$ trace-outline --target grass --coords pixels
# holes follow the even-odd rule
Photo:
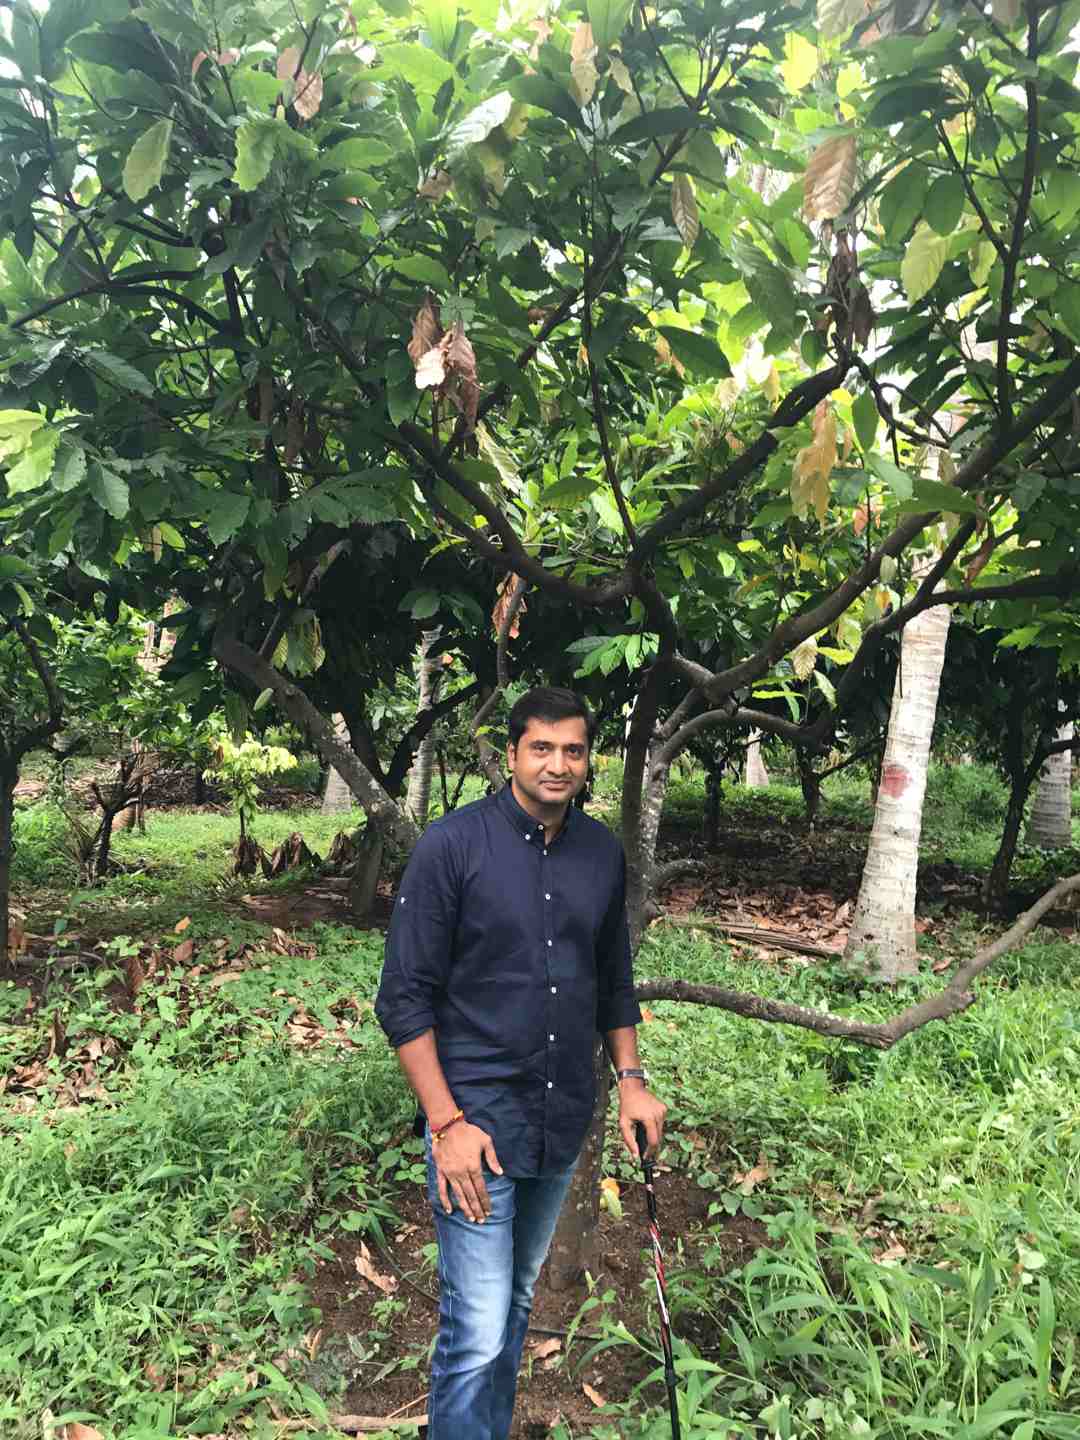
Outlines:
[[[235,905],[239,889],[286,890],[298,881],[232,883],[225,877],[236,826],[218,814],[150,815],[148,834],[117,837],[124,870],[96,891],[68,891],[54,825],[34,807],[19,814],[19,886],[40,931],[64,914],[79,950],[98,943],[101,961],[73,965],[42,994],[4,985],[0,992],[0,1339],[0,1435],[37,1440],[44,1422],[85,1421],[111,1440],[154,1440],[200,1434],[275,1436],[272,1414],[309,1418],[309,1435],[324,1435],[337,1397],[331,1382],[316,1394],[297,1358],[319,1320],[305,1287],[339,1229],[378,1234],[393,1221],[394,1186],[416,1170],[396,1155],[412,1107],[369,1007],[381,962],[381,937],[324,923],[298,933],[290,955]],[[714,1194],[715,1246],[694,1270],[680,1264],[674,1240],[670,1289],[676,1332],[695,1314],[709,1318],[717,1340],[700,1351],[679,1343],[684,1436],[825,1437],[1080,1437],[1080,1222],[1075,1205],[1080,1179],[1080,986],[1074,945],[1043,929],[984,981],[976,1007],[881,1054],[788,1028],[751,1024],[720,1011],[655,1003],[641,1046],[670,1111],[668,1157]],[[932,975],[897,994],[863,990],[832,969],[740,958],[692,930],[650,930],[638,974],[673,975],[879,1018],[939,982]],[[944,768],[932,776],[926,851],[979,871],[992,852],[1002,795],[986,772],[957,779]],[[732,792],[724,820],[736,828],[802,816],[797,789],[777,784],[767,793]],[[637,1394],[611,1407],[592,1432],[598,1438],[667,1436],[666,1413]],[[255,824],[264,845],[298,828],[317,850],[351,819],[303,810],[265,813]],[[841,777],[826,789],[819,844],[828,845],[831,826],[869,827],[865,783]],[[734,1273],[721,1264],[723,1230],[734,1214],[767,1224],[771,1245]],[[123,965],[132,952],[158,964],[131,1008],[123,998]],[[701,787],[691,779],[675,783],[673,813],[699,824]],[[952,928],[949,947],[964,954],[978,943],[974,920]],[[171,958],[185,916],[196,965]],[[736,1180],[761,1161],[768,1173],[749,1195]],[[609,1344],[649,1345],[601,1319]],[[609,1174],[624,1166],[612,1141]],[[618,786],[609,768],[600,791]]]

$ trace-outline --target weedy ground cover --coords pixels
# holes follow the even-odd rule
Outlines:
[[[0,1434],[38,1440],[44,1421],[87,1423],[112,1440],[194,1435],[277,1436],[280,1417],[307,1419],[307,1435],[328,1435],[341,1392],[309,1362],[319,1323],[308,1285],[341,1230],[379,1241],[393,1226],[401,1185],[415,1185],[417,1168],[398,1143],[412,1110],[370,1008],[381,960],[381,935],[325,923],[278,935],[241,904],[244,891],[296,896],[304,879],[236,883],[225,878],[236,824],[215,814],[151,814],[148,834],[117,837],[125,870],[96,891],[68,891],[54,828],[35,808],[20,812],[20,894],[37,934],[58,928],[50,968],[0,994]],[[656,1087],[672,1105],[665,1162],[714,1197],[700,1261],[684,1265],[673,1235],[670,1287],[676,1330],[699,1338],[679,1345],[685,1435],[777,1437],[1080,1437],[1080,1217],[1080,981],[1073,933],[1043,929],[983,980],[977,1006],[883,1054],[676,1003],[652,1005],[641,1038]],[[648,932],[638,974],[677,975],[867,1016],[882,1016],[942,981],[932,972],[897,994],[862,989],[839,967],[734,951],[701,931],[659,924]],[[927,850],[978,872],[992,852],[1000,792],[987,774],[958,781],[941,772],[928,818]],[[613,1401],[589,1426],[556,1429],[554,1436],[661,1437],[669,1432],[655,1383]],[[829,789],[817,837],[790,839],[822,856],[869,824],[865,785],[844,779]],[[796,836],[798,792],[780,784],[766,795],[731,791],[724,824]],[[607,1346],[650,1355],[654,1332],[622,1328],[618,1296],[592,1297],[587,1326]],[[298,829],[322,851],[341,820],[293,810],[260,815],[265,844]],[[927,944],[927,959],[948,960],[975,948],[982,921],[950,912]],[[733,1215],[766,1225],[770,1243],[732,1271],[720,1240]],[[701,783],[688,779],[674,793],[675,825],[700,825]],[[1074,864],[1034,852],[1020,858],[1034,872]],[[580,1340],[568,1348],[568,1375],[596,1347]],[[608,1174],[634,1178],[609,1137]],[[601,775],[602,800],[618,779]]]

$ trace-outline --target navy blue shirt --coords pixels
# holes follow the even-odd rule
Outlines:
[[[636,1024],[642,1017],[634,993],[625,904],[625,861],[621,844],[606,826],[571,806],[559,834],[546,846],[543,826],[518,805],[510,786],[442,818],[425,830],[407,866],[395,903],[375,1013],[395,1048],[433,1028],[440,1061],[453,1096],[469,1122],[491,1134],[500,1163],[508,1176],[532,1177],[564,1171],[575,1161],[588,1128],[595,1100],[593,1053],[596,1033]]]

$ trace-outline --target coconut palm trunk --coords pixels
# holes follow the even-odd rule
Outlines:
[[[1043,768],[1028,823],[1027,842],[1046,848],[1060,848],[1070,845],[1072,840],[1071,800],[1072,750],[1050,756]],[[1054,738],[1058,741],[1072,740],[1074,733],[1073,723],[1069,722],[1060,728]]]
[[[321,809],[323,814],[336,813],[350,809],[354,803],[349,786],[338,770],[332,765],[328,767]],[[342,715],[336,714],[333,719],[335,733],[346,745],[350,744],[348,728]]]
[[[929,756],[950,619],[950,608],[942,604],[923,611],[903,628],[901,661],[895,682],[888,733],[869,846],[845,954],[849,960],[861,957],[872,976],[888,984],[917,972],[915,917],[916,878]]]
[[[747,747],[745,761],[745,784],[747,788],[767,788],[769,784],[769,775],[761,751],[762,733],[752,729]]]

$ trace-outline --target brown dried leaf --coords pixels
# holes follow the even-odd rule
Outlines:
[[[278,80],[283,82],[292,81],[297,75],[301,60],[301,52],[297,46],[290,46],[281,52],[277,60],[276,73]]]
[[[174,933],[181,934],[191,925],[191,916],[185,916],[174,926]]]
[[[220,971],[212,976],[209,983],[210,988],[216,989],[240,979],[247,971],[236,969],[234,970]]]
[[[970,586],[989,561],[993,553],[996,543],[992,534],[988,534],[977,552],[965,569],[965,583]]]
[[[599,77],[595,62],[597,51],[591,25],[587,22],[580,22],[576,28],[571,41],[571,87],[578,104],[583,107],[590,104],[594,96]]]
[[[360,1247],[360,1252],[355,1259],[355,1267],[360,1275],[374,1285],[385,1294],[390,1295],[398,1288],[398,1282],[396,1277],[382,1274],[376,1270],[369,1250],[365,1243],[361,1242]]]
[[[198,72],[205,60],[209,58],[209,52],[203,51],[198,51],[192,62],[191,71],[191,79],[194,80]]]
[[[415,367],[419,367],[421,360],[439,343],[442,333],[437,306],[429,293],[425,298],[413,321],[411,337],[407,347],[408,354],[413,361]]]
[[[802,518],[812,504],[819,521],[824,521],[828,508],[830,494],[829,479],[837,461],[837,429],[836,420],[827,400],[822,400],[815,409],[812,425],[813,438],[809,444],[798,451],[794,461],[791,484],[791,498],[795,514]]]
[[[605,1406],[607,1403],[606,1399],[594,1388],[584,1381],[582,1387],[583,1392],[593,1405],[599,1407]]]
[[[854,191],[856,176],[857,142],[855,134],[834,137],[822,143],[809,158],[804,179],[804,214],[808,220],[831,220],[841,215],[850,202]]]
[[[437,169],[430,174],[418,188],[418,198],[437,202],[444,198],[453,186],[453,178],[449,170]]]
[[[447,353],[447,363],[465,380],[475,382],[477,378],[476,359],[474,349],[465,333],[463,323],[458,319],[451,333]]]
[[[101,1432],[96,1428],[77,1421],[69,1421],[63,1428],[62,1440],[105,1440]]]
[[[497,587],[497,599],[492,614],[492,621],[497,636],[500,631],[506,615],[518,577],[511,572],[506,575]],[[509,638],[516,639],[520,632],[520,617],[526,608],[523,598],[519,604],[508,633]]]
[[[757,1163],[753,1168],[742,1174],[737,1173],[734,1177],[735,1182],[743,1195],[750,1195],[757,1185],[770,1178],[771,1171],[766,1157],[763,1152],[759,1154]]]
[[[304,120],[312,119],[319,111],[323,97],[323,78],[321,74],[302,71],[296,80],[296,91],[293,103],[297,114]]]
[[[173,949],[172,956],[173,962],[179,964],[187,963],[193,957],[194,951],[194,944],[193,940],[189,939],[182,942]]]
[[[679,173],[672,183],[671,200],[672,216],[676,227],[687,249],[692,249],[700,230],[699,212],[691,181],[685,173]]]
[[[446,374],[443,347],[441,343],[431,347],[416,361],[415,382],[418,389],[437,388],[445,382]]]
[[[535,1360],[542,1360],[557,1353],[562,1347],[561,1339],[555,1337],[536,1342],[530,1348],[530,1353]]]

